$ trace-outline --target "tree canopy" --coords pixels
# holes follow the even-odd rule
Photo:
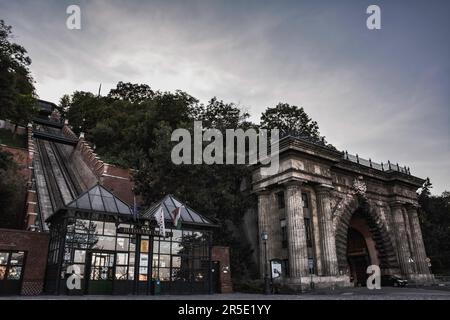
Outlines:
[[[175,129],[184,128],[192,133],[194,120],[201,120],[204,128],[216,128],[224,134],[226,129],[246,129],[259,127],[249,121],[250,114],[234,103],[229,103],[214,97],[204,104],[184,91],[164,92],[153,90],[147,85],[120,82],[104,97],[85,92],[76,92],[69,97],[65,95],[60,104],[66,110],[69,121],[76,133],[84,132],[88,141],[92,143],[97,153],[107,162],[121,166],[134,169],[135,191],[141,195],[145,205],[148,206],[168,194],[173,194],[206,216],[216,220],[221,226],[214,234],[214,243],[233,247],[231,256],[232,270],[240,270],[234,278],[247,278],[255,273],[257,267],[252,264],[250,247],[243,235],[243,217],[246,211],[256,206],[255,199],[241,187],[250,180],[251,168],[245,165],[190,165],[186,164],[176,165],[171,161],[171,151],[176,142],[171,142],[171,134]],[[298,127],[307,128],[312,133],[318,136],[318,126],[306,114],[302,108],[300,113],[295,107],[288,107],[295,112],[284,115],[286,123],[295,123]],[[301,114],[300,119],[289,119],[290,116],[296,117]],[[267,121],[263,125],[272,126],[271,122]]]
[[[0,149],[0,228],[19,228],[17,213],[23,211],[23,205],[25,190],[25,182],[19,172],[19,166],[14,162],[12,154],[9,153]]]
[[[424,242],[427,254],[431,258],[432,269],[433,273],[440,274],[448,274],[450,271],[450,192],[444,192],[439,196],[431,195],[432,184],[428,178],[425,183],[419,194],[419,203],[420,205],[419,214]]]
[[[311,119],[302,107],[300,107],[286,103],[279,103],[278,105],[272,108],[267,108],[265,112],[261,116],[261,127],[268,129],[277,128],[284,133],[296,133],[320,140],[320,134],[317,122]]]
[[[9,119],[17,124],[27,124],[32,115],[35,104],[35,93],[33,81],[29,68],[31,61],[24,47],[12,41],[12,30],[11,26],[6,25],[4,21],[0,19],[0,118]]]

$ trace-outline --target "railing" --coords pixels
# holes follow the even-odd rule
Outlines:
[[[373,168],[377,170],[384,171],[388,172],[391,171],[399,172],[404,174],[411,175],[410,168],[405,166],[400,166],[398,163],[394,164],[389,161],[389,159],[387,163],[379,163],[373,162],[369,157],[369,160],[361,158],[358,154],[354,155],[349,154],[346,150],[344,153],[343,151],[343,158],[346,160],[356,163],[360,164],[367,167]]]

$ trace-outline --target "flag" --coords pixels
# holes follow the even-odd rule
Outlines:
[[[181,229],[181,211],[183,207],[184,206],[182,206],[175,208],[172,212],[173,220],[173,224],[176,229]]]
[[[136,197],[134,194],[133,205],[133,217],[136,222],[138,218],[138,209],[137,204]]]
[[[163,237],[165,237],[165,223],[164,212],[162,206],[160,206],[160,207],[156,213],[155,216],[158,226],[160,230],[160,235]]]

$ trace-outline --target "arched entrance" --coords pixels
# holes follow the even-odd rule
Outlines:
[[[353,215],[350,221],[347,236],[347,259],[351,280],[355,286],[365,286],[367,277],[366,271],[368,266],[374,264],[379,265],[378,253],[376,248],[376,244],[371,233],[367,222],[361,211],[357,210]]]
[[[366,273],[367,268],[371,263],[366,244],[365,240],[363,236],[360,232],[353,228],[349,228],[348,235],[347,258],[351,277],[351,281],[357,286],[363,286],[367,278]]]
[[[368,261],[366,266],[372,264],[377,265],[381,268],[382,274],[395,274],[399,269],[396,254],[388,231],[385,223],[373,205],[369,202],[364,204],[355,197],[352,201],[348,201],[337,214],[334,222],[335,226],[335,232],[336,250],[339,270],[340,274],[346,274],[352,277],[354,285],[361,284],[365,286],[365,282],[359,279],[355,282],[354,270],[358,268],[362,270],[362,257],[356,267],[352,267],[349,258],[349,253],[355,253],[356,249],[352,249],[348,250],[348,246],[351,245],[358,249],[357,243],[361,249],[362,246],[361,236],[364,240],[367,252],[364,260]],[[352,229],[358,232],[351,231]]]

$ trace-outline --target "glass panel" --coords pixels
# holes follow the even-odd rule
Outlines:
[[[22,271],[22,267],[18,266],[11,266],[8,273],[8,280],[20,280],[21,273]]]
[[[89,227],[89,233],[92,234],[102,235],[103,234],[103,230],[104,222],[100,221],[92,221]]]
[[[157,240],[154,240],[153,243],[153,251],[154,253],[158,253],[159,251],[159,242],[161,241]]]
[[[84,278],[85,270],[85,265],[83,264],[75,264],[77,265],[74,265],[78,267],[80,271],[80,275],[82,279]]]
[[[104,227],[104,235],[116,236],[116,228],[115,223],[107,222],[105,222]]]
[[[6,274],[6,266],[0,266],[0,280],[3,280],[5,278]]]
[[[120,201],[117,200],[116,203],[119,210],[119,213],[124,214],[130,214],[131,212],[129,207],[124,204]]]
[[[118,210],[115,203],[114,199],[111,197],[103,197],[103,199],[105,207],[105,211],[108,212],[114,213],[118,213]]]
[[[107,250],[111,250],[111,251],[115,250],[115,242],[116,242],[114,237],[98,236],[98,240],[95,245],[94,248],[98,249]]]
[[[91,226],[89,220],[87,220],[77,219],[76,223],[75,224],[75,229],[77,233],[88,233],[89,229],[90,229],[89,227]]]
[[[24,252],[20,252],[16,253],[12,253],[10,263],[12,265],[22,265],[23,263],[24,256]]]
[[[5,265],[6,265],[8,261],[9,253],[7,252],[0,252],[0,264]]]
[[[180,268],[181,266],[181,257],[177,256],[172,256],[172,268]]]
[[[96,211],[105,211],[104,204],[103,206],[102,198],[99,196],[95,196],[91,195],[91,201],[92,209]]]
[[[135,268],[133,267],[129,267],[128,270],[128,279],[130,280],[134,280],[134,276]]]
[[[185,208],[184,207],[181,211],[181,218],[183,222],[193,222],[193,220]]]
[[[152,266],[154,268],[158,268],[158,264],[159,258],[157,257],[160,257],[156,254],[153,255]]]
[[[170,242],[164,241],[160,241],[160,247],[159,252],[162,253],[170,254]]]
[[[77,199],[76,204],[77,202],[77,207],[82,209],[86,209],[90,210],[91,208],[89,198],[87,194],[81,197],[82,198]]]
[[[135,235],[132,235],[130,238],[130,244],[129,251],[134,252],[136,251],[136,244],[137,240]]]
[[[89,195],[92,196],[101,196],[100,188],[97,186],[95,187],[89,191]]]
[[[153,268],[152,271],[152,279],[157,279],[158,277],[158,268]]]
[[[139,281],[147,281],[148,275],[147,277],[147,273],[148,271],[146,267],[144,268],[139,268]]]
[[[129,264],[130,266],[134,266],[135,262],[135,253],[129,253]]]
[[[116,258],[116,264],[119,265],[128,265],[128,253],[117,253]]]
[[[146,253],[148,252],[149,248],[149,240],[141,240],[141,244],[140,251]]]
[[[173,231],[172,229],[173,234],[172,241],[182,241],[182,232],[183,231],[179,230],[174,229]]]
[[[140,262],[139,266],[142,267],[147,267],[148,265],[148,254],[141,254],[140,257]]]
[[[182,243],[176,242],[172,242],[172,254],[174,255],[181,254],[185,253],[182,251],[184,251],[183,248],[184,248]]]
[[[191,214],[192,218],[194,221],[194,222],[199,223],[203,223],[203,221],[199,215],[191,211],[188,212]],[[182,212],[186,210],[184,207],[182,210]]]
[[[169,268],[170,266],[170,255],[160,255],[159,262],[159,267],[162,268]]]
[[[125,266],[117,266],[116,269],[116,273],[115,278],[118,280],[126,280],[127,278],[127,267]]]
[[[170,269],[168,268],[160,268],[159,271],[159,277],[160,281],[170,281]]]
[[[117,238],[117,250],[120,251],[128,251],[129,238]]]
[[[64,262],[71,262],[71,250],[72,252],[71,248],[65,248],[64,258]]]

